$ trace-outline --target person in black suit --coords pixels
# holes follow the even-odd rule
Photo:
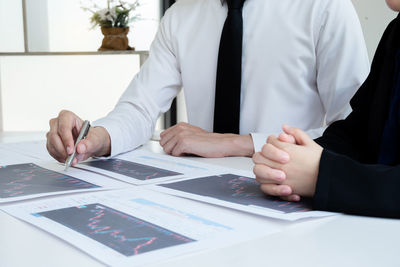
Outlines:
[[[288,126],[283,127],[284,133],[278,137],[270,136],[260,153],[253,155],[254,167],[254,172],[261,185],[261,190],[270,195],[278,196],[291,201],[299,201],[301,197],[313,197],[313,209],[341,212],[360,215],[400,218],[400,57],[400,14],[388,26],[378,46],[372,65],[370,73],[367,79],[350,102],[353,111],[346,119],[335,122],[328,127],[322,136],[314,141],[302,131]],[[400,11],[400,0],[386,0],[389,7],[396,11]]]

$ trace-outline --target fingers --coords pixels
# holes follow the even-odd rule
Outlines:
[[[298,144],[301,145],[306,145],[314,142],[305,132],[300,129],[292,127],[288,125],[283,125],[283,127],[282,127],[285,133],[286,133],[293,136]]]
[[[290,158],[289,154],[286,152],[280,149],[269,143],[268,143],[263,146],[261,151],[262,155],[263,156],[272,161],[278,162],[283,164],[289,162]]]
[[[281,196],[281,200],[282,199],[286,201],[297,202],[301,200],[301,197],[299,195],[293,194],[292,195],[286,196]]]
[[[61,162],[65,162],[65,161],[67,157],[68,156],[62,141],[58,134],[55,130],[58,127],[56,119],[52,119],[50,122],[51,128],[49,132],[46,135],[47,138],[46,147],[50,155],[58,161]]]
[[[198,127],[182,122],[164,131],[160,135],[161,139],[160,140],[160,144],[163,148],[164,152],[176,156],[180,156],[187,153],[184,150],[188,147],[187,144],[191,140],[188,140],[188,136],[193,136],[200,133],[208,133],[208,132]]]
[[[77,145],[76,153],[76,157],[74,161],[73,160],[73,164],[83,161],[93,156],[104,156],[103,148],[103,144],[106,137],[107,136],[103,136],[103,134],[109,134],[106,132],[102,131],[101,127],[96,127],[90,129],[88,134],[86,138],[80,141]]]
[[[178,141],[170,153],[173,156],[177,156],[175,157],[182,156],[189,154],[191,153],[189,152],[191,147],[189,143],[191,141],[189,140],[182,139]]]
[[[280,141],[278,138],[272,135],[267,138],[267,144],[271,144],[277,148],[283,150],[284,152],[285,148],[287,148],[293,145],[293,144],[285,142]]]
[[[72,154],[74,146],[74,138],[73,133],[75,128],[77,133],[78,132],[79,132],[82,125],[82,120],[79,118],[73,113],[69,111],[64,111],[64,110],[59,113],[59,115],[57,119],[58,123],[58,127],[57,132],[61,139],[68,154]]]
[[[47,136],[47,141],[46,146],[49,154],[57,160],[64,163],[69,154],[72,154],[74,147],[74,140],[76,137],[76,133],[79,132],[80,128],[82,125],[82,120],[77,116],[73,113],[69,111],[61,111],[56,119],[54,118],[49,121],[50,129],[46,136]]]
[[[273,196],[283,197],[287,197],[291,195],[292,194],[292,190],[290,186],[286,185],[268,184],[261,184],[261,189],[265,194]]]
[[[287,185],[267,184],[261,184],[260,189],[266,194],[272,196],[276,196],[286,201],[291,201],[296,202],[300,201],[301,197],[300,196],[296,194],[292,194],[293,191],[291,187]]]
[[[165,143],[162,145],[164,152],[168,154],[172,154],[172,153],[177,146],[180,141],[181,143],[184,139],[189,133],[181,132],[174,136]],[[160,143],[161,145],[161,141],[160,139]]]
[[[266,157],[265,157],[259,152],[258,152],[254,154],[252,158],[253,162],[257,165],[258,164],[265,165],[269,167],[274,169],[281,170],[282,168],[282,164],[278,162],[274,161],[271,160]]]
[[[160,134],[160,145],[164,147],[164,145],[171,141],[176,135],[181,134],[187,134],[195,132],[204,132],[204,130],[198,127],[193,126],[187,123],[182,122],[175,125],[173,126],[164,131]]]
[[[273,183],[280,184],[286,180],[286,175],[283,171],[276,169],[271,168],[268,166],[261,164],[257,164],[253,166],[253,171],[256,176],[256,180],[260,183]]]
[[[278,138],[279,141],[288,143],[292,144],[296,144],[296,142],[295,138],[291,135],[289,135],[285,133],[281,133]]]

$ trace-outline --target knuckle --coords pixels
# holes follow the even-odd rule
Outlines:
[[[53,133],[49,133],[48,139],[50,143],[51,144],[55,144],[58,140],[58,135],[57,135]]]
[[[279,187],[278,186],[274,186],[273,189],[273,194],[275,195],[279,195],[280,194]]]
[[[169,149],[167,147],[163,147],[164,152],[168,154],[169,154]]]
[[[253,167],[253,172],[256,176],[257,179],[259,176],[259,165],[257,164],[256,163]]]
[[[179,156],[180,154],[179,150],[174,150],[172,153],[173,156]]]
[[[60,111],[58,115],[59,117],[66,116],[72,112],[69,111],[64,109]]]
[[[264,156],[269,155],[272,150],[273,150],[273,146],[269,143],[265,144],[262,148],[262,153]]]
[[[253,162],[257,164],[261,162],[262,157],[260,153],[261,152],[258,152],[254,154],[253,157]]]
[[[64,125],[60,125],[58,129],[58,133],[61,134],[66,134],[68,131],[67,127]]]
[[[260,156],[260,152],[257,152],[253,154],[252,159],[254,163],[257,163],[259,160]]]

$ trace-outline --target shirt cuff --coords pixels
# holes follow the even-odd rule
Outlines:
[[[101,118],[91,123],[93,127],[97,127],[99,126],[105,128],[108,133],[110,137],[111,144],[111,153],[109,157],[113,157],[124,152],[123,149],[123,144],[120,139],[122,135],[121,130],[117,123],[116,123],[109,119],[105,118]]]
[[[259,152],[263,149],[262,148],[266,143],[267,139],[269,135],[264,134],[260,133],[250,133],[250,134],[252,138],[254,149],[254,153]]]

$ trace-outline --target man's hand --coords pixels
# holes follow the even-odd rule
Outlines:
[[[69,111],[61,111],[57,118],[50,119],[50,130],[47,134],[47,149],[52,157],[53,157],[60,162],[64,163],[68,156],[73,153],[75,141],[77,138],[83,124],[83,120],[73,113]],[[91,128],[86,138],[79,142],[77,146],[76,156],[72,164],[73,165],[80,161],[82,161],[92,156],[102,156],[110,154],[111,148],[111,141],[108,132],[102,127],[94,127],[96,128]]]
[[[270,195],[280,196],[292,201],[296,201],[298,196],[303,196],[310,197],[314,195],[318,173],[319,163],[323,148],[313,141],[307,134],[300,130],[285,125],[284,130],[287,135],[281,135],[279,139],[273,136],[269,137],[266,144],[263,148],[261,153],[257,153],[252,157],[255,164],[254,171],[257,179],[261,184],[261,189],[266,193]],[[285,138],[289,140],[292,135],[291,143],[286,143],[279,140]],[[294,139],[298,145],[293,144]],[[297,194],[297,197],[292,196]]]
[[[190,154],[211,158],[231,156],[247,156],[251,157],[253,155],[254,151],[252,139],[250,135],[220,134],[208,132],[198,127],[185,123],[180,123],[164,131],[160,135],[160,144],[166,153],[175,156],[180,156]]]

